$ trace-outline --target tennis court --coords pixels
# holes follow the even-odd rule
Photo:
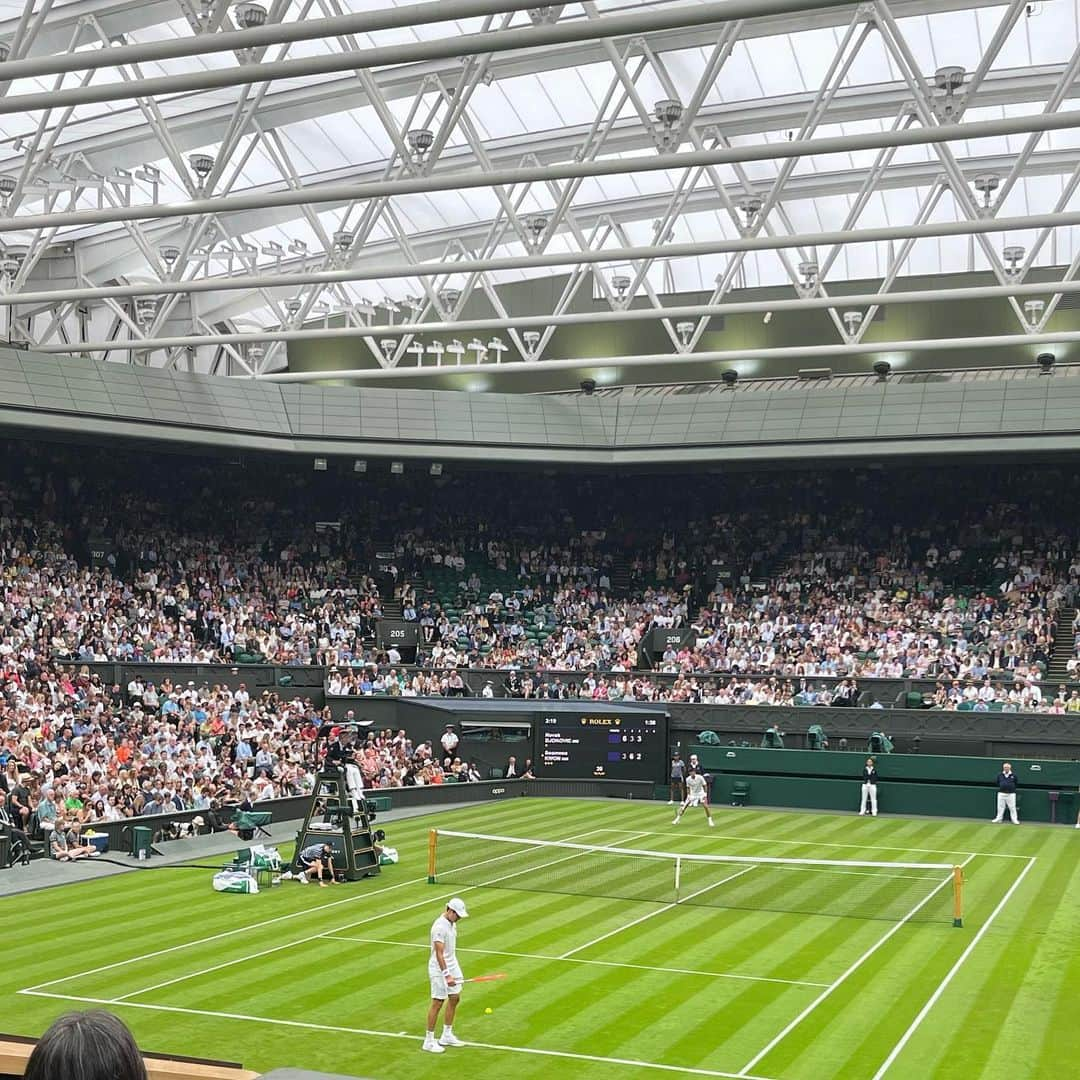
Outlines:
[[[70,936],[43,928],[36,942],[15,941],[3,979],[5,1010],[30,1035],[76,1003],[103,1003],[128,1019],[147,1048],[240,1060],[255,1069],[285,1062],[359,1077],[420,1077],[451,1065],[476,1077],[645,1077],[664,1073],[778,1080],[991,1075],[998,1040],[1012,1034],[1029,1049],[1011,1064],[1011,1077],[1054,1075],[1070,1062],[1075,1036],[1051,1019],[1076,952],[1060,953],[1076,935],[1071,830],[1008,829],[948,821],[913,821],[720,810],[715,831],[689,817],[676,828],[663,804],[518,800],[409,820],[392,829],[403,862],[370,882],[327,890],[289,885],[250,898],[215,895],[197,872],[140,873],[47,894],[63,925],[84,925]],[[467,986],[455,1030],[471,1045],[434,1060],[419,1051],[427,993],[427,931],[451,894],[465,895],[471,911],[458,936],[465,976],[504,976]],[[951,865],[964,865],[964,928],[953,927]],[[442,834],[438,885],[427,884],[427,837],[433,824]],[[1029,957],[1039,956],[1001,984],[1001,955]],[[111,898],[124,912],[108,940],[100,932]],[[525,837],[580,846],[506,844],[489,836]],[[4,901],[7,916],[34,906],[35,897]],[[673,861],[649,852],[685,855],[676,892]],[[816,860],[811,864],[769,863],[761,859]]]

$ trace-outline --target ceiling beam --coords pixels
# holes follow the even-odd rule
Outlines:
[[[1080,127],[1080,111],[1067,111],[942,125],[770,143],[766,142],[673,154],[658,154],[628,158],[561,162],[548,165],[405,177],[359,184],[329,184],[320,188],[250,193],[190,200],[185,202],[103,207],[98,209],[0,218],[0,231],[75,226],[124,221],[139,221],[284,206],[320,204],[442,191],[460,191],[486,187],[689,168],[822,155],[888,147],[914,146]]]
[[[484,333],[523,327],[556,327],[617,322],[640,322],[682,318],[707,318],[734,315],[836,309],[861,309],[884,304],[889,306],[961,302],[977,300],[1080,293],[1080,281],[1039,281],[1002,286],[992,285],[944,289],[842,294],[827,296],[775,298],[714,304],[702,303],[662,307],[645,306],[563,314],[535,314],[498,318],[480,318],[459,320],[319,328],[310,326],[299,330],[231,333],[132,341],[131,350],[154,348],[179,348],[185,344],[214,345],[261,343],[269,341],[310,341],[370,337],[398,337],[411,334]],[[100,343],[36,345],[35,352],[97,351]],[[109,350],[124,351],[124,344],[110,339]]]
[[[202,69],[191,72],[18,95],[0,99],[0,115],[137,98],[148,98],[286,79],[305,78],[330,72],[349,72],[412,62],[561,46],[572,42],[628,37],[670,29],[832,7],[850,7],[854,0],[712,0],[687,7],[639,8],[626,14],[608,15],[595,19],[569,19],[550,24],[458,34],[443,38],[355,50],[328,52],[292,60],[265,61]],[[303,23],[278,24],[282,33]],[[457,0],[445,0],[444,10],[449,10]]]

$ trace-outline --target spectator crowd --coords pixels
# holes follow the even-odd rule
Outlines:
[[[773,705],[856,704],[858,678],[933,679],[933,707],[1080,712],[1080,693],[1045,683],[1057,614],[1075,610],[1080,582],[1080,538],[1073,507],[1080,479],[1068,469],[930,469],[621,477],[473,475],[375,478],[159,455],[8,443],[0,467],[0,789],[19,818],[82,824],[174,809],[206,811],[311,790],[314,734],[330,714],[309,699],[147,674],[110,687],[89,666],[97,663],[325,665],[328,695],[466,696],[468,668],[486,673],[484,696]],[[441,746],[414,746],[402,733],[372,733],[358,750],[368,784],[436,783],[470,776],[470,764]],[[384,617],[415,628],[417,649],[378,644]],[[673,644],[651,651],[656,630],[679,631]],[[1066,671],[1080,672],[1079,634]]]

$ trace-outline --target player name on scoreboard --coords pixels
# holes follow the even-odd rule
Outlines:
[[[643,712],[631,715],[593,714],[540,715],[538,758],[545,777],[561,777],[637,780],[663,780],[666,752],[666,716]]]

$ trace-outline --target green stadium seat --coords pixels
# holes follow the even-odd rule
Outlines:
[[[749,799],[751,791],[751,786],[750,782],[742,780],[736,780],[732,782],[731,793],[731,806],[744,806]]]

